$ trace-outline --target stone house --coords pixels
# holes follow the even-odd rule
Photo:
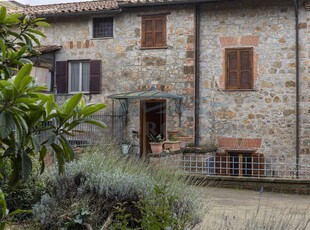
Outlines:
[[[140,139],[143,153],[148,150],[147,137],[149,132],[161,133],[165,135],[167,130],[180,129],[198,145],[215,144],[219,146],[219,153],[232,154],[255,154],[260,153],[266,156],[278,156],[295,161],[297,157],[303,160],[310,157],[310,64],[310,0],[264,0],[260,1],[234,0],[121,0],[100,1],[34,6],[26,6],[23,12],[46,18],[52,26],[43,30],[47,37],[41,41],[47,47],[52,45],[59,48],[53,50],[54,60],[49,67],[54,86],[50,89],[58,95],[64,95],[82,91],[87,94],[89,102],[99,101],[109,104],[112,110],[111,94],[115,102],[114,107],[118,107],[117,98],[122,105],[124,112],[128,113],[126,132],[137,130],[142,134]],[[182,96],[181,104],[178,97]]]

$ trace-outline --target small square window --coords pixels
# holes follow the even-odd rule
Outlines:
[[[104,17],[102,18],[94,18],[93,21],[93,38],[109,38],[113,37],[113,17]]]

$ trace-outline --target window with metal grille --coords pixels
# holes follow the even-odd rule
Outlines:
[[[253,48],[234,48],[232,49],[226,49],[225,52],[226,74],[226,89],[253,89]]]
[[[113,37],[113,17],[104,17],[102,18],[94,18],[93,21],[93,38],[109,38]]]
[[[161,48],[166,46],[166,15],[154,15],[150,16],[143,16],[142,19],[142,47],[145,48]]]
[[[218,153],[216,156],[216,174],[219,175],[242,176],[251,176],[256,177],[263,176],[265,172],[264,154],[259,153],[250,151],[235,150],[223,153]]]

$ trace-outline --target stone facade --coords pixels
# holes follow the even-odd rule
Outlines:
[[[310,13],[310,9],[306,10],[302,3],[299,10],[299,23],[298,28],[299,26],[300,46],[300,135],[301,151],[300,153],[302,158],[310,158],[310,97],[309,93],[310,87]],[[310,1],[307,1],[309,6]]]
[[[155,10],[146,10],[142,13],[148,14],[166,12],[170,12],[167,16],[167,49],[141,49],[141,17],[138,10],[132,10],[113,15],[114,19],[114,37],[103,39],[91,39],[92,21],[92,17],[88,16],[80,17],[69,17],[65,20],[61,18],[50,20],[52,27],[45,30],[47,38],[43,40],[43,44],[55,44],[62,45],[63,49],[56,54],[56,61],[91,59],[102,59],[102,94],[92,96],[92,101],[99,101],[111,105],[111,100],[107,96],[118,93],[130,92],[140,90],[149,90],[153,86],[160,90],[170,93],[184,96],[183,106],[183,115],[181,118],[182,129],[189,135],[193,135],[194,107],[194,33],[194,7],[188,7],[187,9],[181,8],[167,8]],[[132,100],[129,105],[128,130],[139,130],[139,108],[140,104],[138,100]],[[167,130],[176,129],[179,125],[179,117],[175,110],[175,105],[172,100],[168,100],[167,111]]]
[[[259,151],[268,156],[272,155],[283,156],[295,156],[295,95],[296,91],[295,80],[296,63],[295,58],[295,16],[293,3],[289,1],[277,1],[260,1],[260,3],[246,3],[241,1],[237,3],[215,4],[204,7],[202,11],[201,46],[201,87],[202,107],[200,124],[202,128],[201,142],[216,142],[218,137],[235,138],[244,138],[263,139]],[[254,89],[245,91],[233,91],[225,90],[225,70],[224,59],[225,49],[233,47],[252,47],[254,54],[253,61]]]
[[[259,151],[267,156],[295,157],[296,117],[296,73],[295,14],[293,2],[289,0],[266,0],[262,1],[239,1],[232,3],[220,3],[204,4],[201,9],[200,79],[201,83],[200,94],[200,144],[216,144],[219,138],[231,138],[260,140]],[[143,14],[167,13],[167,49],[141,49],[141,9],[126,9],[119,13],[114,14],[114,37],[107,39],[92,39],[92,16],[69,17],[63,18],[58,17],[50,19],[52,27],[45,30],[47,38],[43,40],[43,44],[63,45],[63,49],[56,54],[57,61],[87,59],[101,59],[103,76],[102,81],[102,94],[89,97],[91,101],[100,101],[111,105],[111,100],[107,99],[108,95],[139,90],[147,90],[153,86],[165,92],[184,96],[181,123],[179,127],[178,115],[175,111],[173,101],[168,100],[167,113],[167,129],[183,129],[187,135],[194,136],[195,52],[195,6],[143,7]],[[309,12],[301,5],[299,29],[300,33],[301,67],[300,83],[301,91],[301,156],[310,156],[310,99],[308,92],[310,85],[309,79],[310,41],[310,21]],[[253,59],[254,90],[234,91],[225,90],[225,63],[224,58],[225,48],[252,47],[254,53]],[[128,130],[139,130],[140,124],[139,101],[132,100],[129,107]]]

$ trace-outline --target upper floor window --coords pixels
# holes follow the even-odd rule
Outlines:
[[[88,61],[62,61],[56,62],[56,75],[57,93],[75,93],[80,92],[96,94],[97,93],[101,93],[101,60],[90,60]]]
[[[113,17],[104,17],[100,18],[93,18],[93,38],[109,38],[113,37]]]
[[[253,48],[233,48],[231,49],[226,49],[225,52],[226,74],[226,89],[253,89]]]
[[[142,47],[147,48],[161,48],[166,46],[166,15],[153,15],[151,16],[142,16]]]

